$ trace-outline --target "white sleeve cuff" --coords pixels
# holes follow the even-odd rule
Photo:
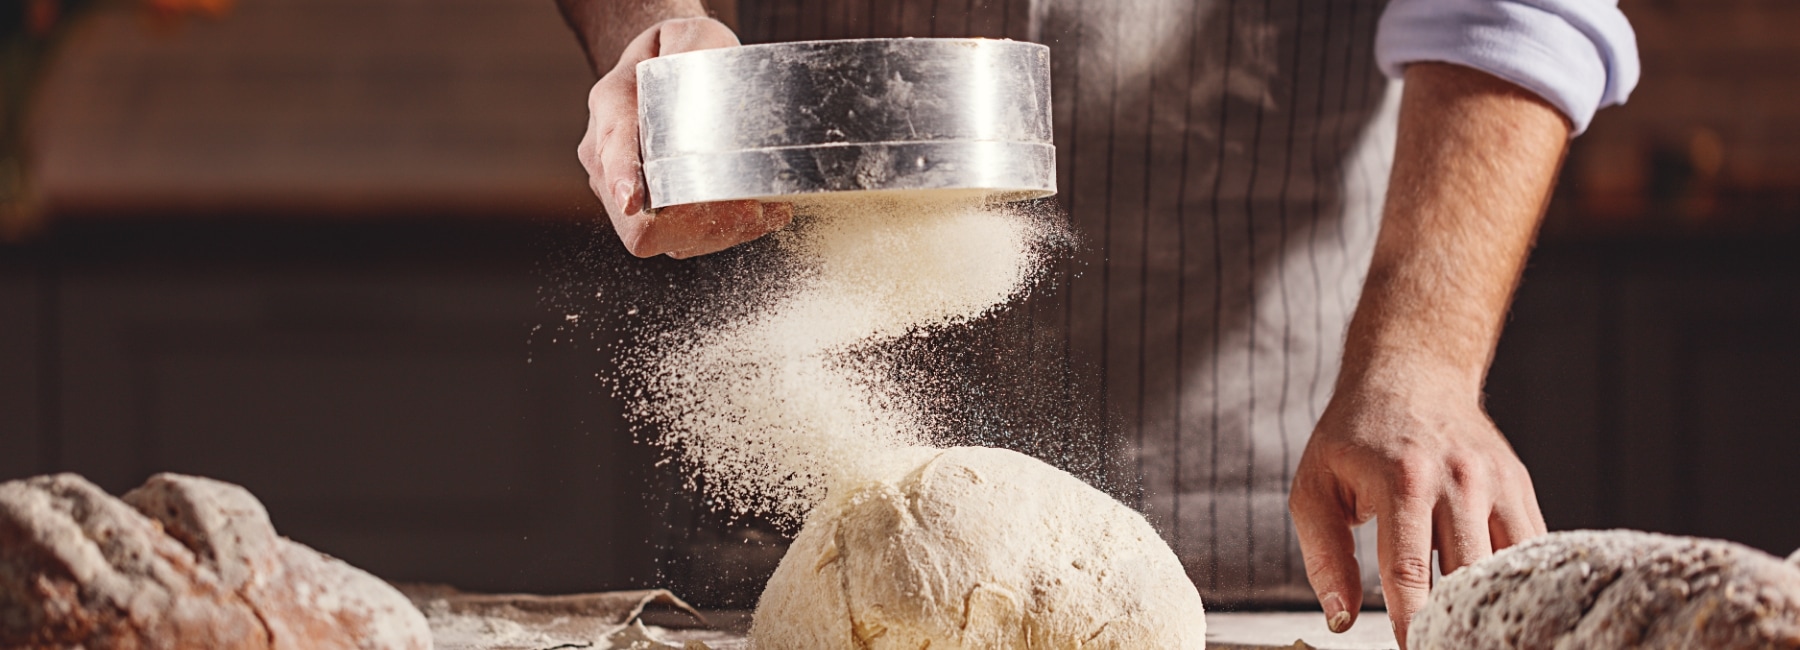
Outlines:
[[[1574,125],[1574,134],[1584,132],[1598,108],[1623,103],[1639,79],[1639,65],[1634,31],[1613,0],[1392,0],[1379,22],[1375,51],[1377,64],[1386,75],[1400,79],[1407,64],[1422,61],[1448,62],[1481,70],[1532,91],[1562,111]]]

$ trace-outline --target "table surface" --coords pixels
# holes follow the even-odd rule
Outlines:
[[[1207,650],[1397,650],[1398,646],[1390,630],[1386,613],[1381,611],[1363,612],[1352,629],[1342,634],[1331,633],[1325,626],[1322,612],[1216,612],[1207,614]],[[714,629],[708,631],[655,627],[649,632],[675,645],[688,640],[703,641],[710,650],[737,650],[750,648],[739,632]],[[748,614],[740,612],[710,612],[707,619],[716,623],[741,620],[744,627],[748,626]]]
[[[1385,611],[1363,611],[1352,629],[1336,635],[1326,628],[1323,613],[1316,612],[1223,612],[1207,614],[1208,650],[1242,650],[1272,648],[1309,648],[1317,650],[1397,650],[1397,646]]]
[[[408,594],[431,623],[436,647],[445,650],[543,650],[547,648],[594,648],[648,650],[743,650],[750,647],[745,637],[752,615],[747,611],[697,611],[663,590],[557,596],[472,594],[445,590],[407,588]],[[1395,650],[1385,611],[1364,611],[1353,629],[1341,635],[1327,631],[1320,611],[1212,612],[1207,614],[1207,648],[1215,650]]]

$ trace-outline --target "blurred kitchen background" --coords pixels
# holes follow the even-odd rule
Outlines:
[[[549,0],[124,0],[77,17],[70,0],[7,0],[0,10],[24,12],[22,29],[67,29],[28,102],[15,101],[36,53],[11,42],[0,56],[6,83],[4,160],[25,161],[26,202],[0,214],[0,479],[74,470],[117,493],[164,469],[241,482],[266,502],[281,532],[394,580],[448,582],[468,589],[558,592],[664,584],[722,584],[770,553],[754,532],[696,540],[688,530],[701,515],[625,429],[601,379],[608,355],[567,325],[593,278],[575,277],[624,254],[594,222],[603,218],[574,159],[592,76]],[[1620,526],[1728,538],[1784,555],[1800,545],[1800,208],[1800,5],[1789,0],[1622,0],[1643,48],[1644,80],[1627,107],[1606,110],[1576,145],[1494,365],[1488,407],[1530,467],[1552,528]],[[729,602],[730,595],[687,592],[697,602]],[[0,182],[21,182],[16,168],[0,165]]]

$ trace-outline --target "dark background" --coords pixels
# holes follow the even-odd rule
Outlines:
[[[701,602],[728,602],[732,584],[756,585],[751,568],[779,556],[755,530],[708,524],[619,423],[618,404],[607,395],[605,337],[593,335],[594,276],[617,271],[621,257],[574,161],[591,77],[549,0],[244,0],[222,19],[153,26],[128,10],[93,16],[70,39],[39,93],[29,133],[42,219],[0,243],[0,479],[73,470],[118,493],[158,470],[198,473],[244,484],[265,501],[283,533],[393,580],[450,582],[469,589],[553,592],[673,583]],[[1643,49],[1644,80],[1627,107],[1606,110],[1576,144],[1494,364],[1488,406],[1530,467],[1552,528],[1619,526],[1729,538],[1784,555],[1800,545],[1800,482],[1793,479],[1800,441],[1800,123],[1800,7],[1785,0],[1624,0]]]

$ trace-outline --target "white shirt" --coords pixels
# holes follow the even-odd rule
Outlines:
[[[1381,17],[1376,40],[1376,61],[1389,77],[1399,78],[1406,63],[1423,61],[1449,62],[1479,69],[1535,92],[1564,113],[1574,125],[1577,134],[1585,130],[1598,108],[1623,103],[1639,79],[1639,65],[1634,32],[1614,0],[1392,0]]]

